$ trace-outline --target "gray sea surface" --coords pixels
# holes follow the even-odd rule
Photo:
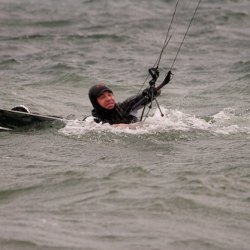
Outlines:
[[[173,79],[163,89],[157,100],[163,113],[163,118],[155,103],[151,109],[147,119],[131,128],[118,128],[80,120],[91,114],[91,105],[88,98],[88,90],[94,83],[105,83],[113,90],[117,101],[121,101],[148,86],[148,69],[153,67],[162,49],[177,1],[171,0],[104,0],[60,0],[0,0],[0,108],[9,109],[16,105],[23,104],[33,112],[67,117],[67,125],[61,129],[34,129],[0,132],[0,250],[108,250],[112,249],[127,250],[250,250],[250,25],[250,0],[202,0],[194,19],[175,62],[175,58],[198,2],[193,0],[185,13],[189,1],[179,1],[174,20],[169,33],[172,37],[162,56],[159,69],[160,75],[157,84],[161,83],[172,64]]]

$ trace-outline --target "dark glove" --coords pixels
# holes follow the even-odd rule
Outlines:
[[[168,73],[164,81],[166,85],[171,79],[172,72],[170,71],[168,71]]]
[[[148,88],[144,90],[143,90],[142,94],[144,95],[142,96],[147,96],[150,100],[156,98],[154,97],[158,97],[161,93],[161,90],[156,91],[158,90],[157,89],[153,87],[149,87],[151,88]]]

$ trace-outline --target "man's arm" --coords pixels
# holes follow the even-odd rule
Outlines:
[[[161,91],[159,89],[158,91],[155,89],[148,88],[143,91],[143,92],[139,94],[128,98],[124,101],[121,103],[119,103],[119,105],[126,113],[134,115],[134,111],[135,113],[144,106],[151,102],[153,100],[160,95]],[[131,113],[132,111],[133,113]]]

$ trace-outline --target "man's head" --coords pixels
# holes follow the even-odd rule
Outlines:
[[[89,98],[92,104],[95,109],[100,111],[109,110],[113,109],[115,105],[115,100],[113,94],[113,92],[104,84],[97,84],[93,86],[92,86],[89,91]]]

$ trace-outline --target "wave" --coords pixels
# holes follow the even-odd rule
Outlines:
[[[38,188],[42,187],[39,185],[34,185],[32,186],[25,187],[21,188],[9,189],[4,190],[0,190],[0,198],[2,201],[7,200],[14,196],[16,197],[20,195],[20,194],[29,193],[27,192],[32,192]]]
[[[236,72],[240,72],[249,73],[250,71],[250,61],[242,62],[244,61],[240,61],[238,62],[233,64],[232,69],[232,71]]]
[[[79,138],[83,137],[93,136],[92,132],[105,134],[106,133],[112,133],[118,135],[130,134],[139,135],[143,134],[168,133],[174,131],[185,132],[202,131],[211,133],[215,135],[224,134],[222,135],[239,134],[250,134],[250,118],[249,114],[239,116],[233,108],[227,108],[211,116],[197,117],[195,115],[187,114],[178,110],[171,110],[160,107],[164,114],[163,118],[158,110],[156,110],[153,116],[147,118],[144,122],[140,122],[122,127],[115,127],[108,124],[98,124],[94,122],[93,117],[88,117],[85,121],[73,120],[67,121],[67,125],[59,131],[62,134],[69,136],[75,136]]]

